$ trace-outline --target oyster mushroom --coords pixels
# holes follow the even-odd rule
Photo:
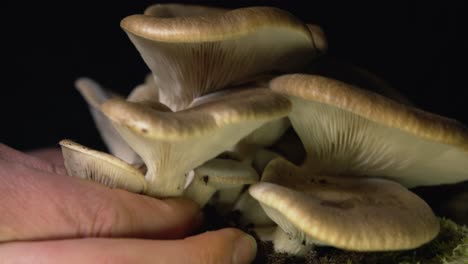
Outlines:
[[[288,96],[294,107],[289,115],[292,125],[303,143],[307,154],[306,165],[311,171],[332,175],[377,176],[395,180],[409,187],[459,182],[468,179],[468,130],[461,124],[456,121],[433,114],[405,105],[371,92],[363,90],[339,81],[320,76],[300,74],[291,74],[272,79],[270,86],[274,91]]]
[[[100,108],[113,123],[119,133],[126,141],[142,158],[148,169],[145,177],[148,182],[148,194],[159,197],[182,196],[185,180],[185,174],[233,146],[242,138],[265,123],[286,116],[290,110],[290,104],[287,99],[264,88],[249,88],[224,96],[220,96],[216,100],[178,112],[169,112],[160,107],[129,102],[117,98],[106,101]]]
[[[240,161],[250,165],[253,161],[255,153],[260,149],[274,144],[284,133],[290,126],[290,122],[286,117],[281,118],[264,124],[243,138],[232,148],[228,150],[226,154],[232,159]],[[232,88],[214,92],[200,97],[195,98],[189,106],[189,108],[217,100],[218,97],[224,96],[228,96],[233,93],[235,93],[239,88],[234,87]],[[253,84],[258,84],[254,80]]]
[[[314,42],[322,43],[323,34],[313,34],[318,31],[309,31],[306,25],[287,12],[279,9],[267,7],[255,7],[224,11],[220,10],[209,12],[194,6],[172,8],[170,12],[161,11],[163,7],[152,7],[143,15],[133,15],[122,19],[121,25],[153,73],[159,92],[159,100],[174,111],[185,109],[197,97],[250,79],[260,74],[274,71],[287,72],[300,68],[310,62],[319,52]]]
[[[215,192],[230,192],[232,198],[222,201],[217,201],[217,205],[222,207],[232,205],[240,193],[244,185],[252,184],[258,181],[258,175],[252,167],[243,163],[236,161],[224,159],[211,159],[195,169],[193,179],[184,192],[184,196],[193,200],[202,207],[208,202]]]
[[[252,185],[249,189],[250,194],[259,201],[267,215],[279,226],[273,237],[274,246],[276,251],[298,255],[302,255],[315,244],[331,246],[348,250],[365,251],[398,250],[416,248],[433,239],[439,231],[439,222],[428,205],[421,199],[398,183],[382,179],[368,178],[334,177],[312,174],[305,168],[297,167],[293,164],[283,159],[276,159],[269,163],[262,176],[262,182]]]
[[[108,148],[111,154],[129,163],[140,163],[140,159],[137,155],[120,136],[114,128],[111,123],[105,115],[103,115],[100,109],[100,105],[111,98],[119,96],[106,90],[93,80],[88,78],[80,78],[74,83],[77,89],[83,97],[89,106],[95,124],[105,144]]]
[[[112,188],[119,188],[138,193],[145,193],[147,188],[143,173],[138,169],[120,159],[106,153],[90,149],[70,140],[61,140],[60,143],[64,159],[64,164],[69,176],[71,176],[94,181],[105,185]]]

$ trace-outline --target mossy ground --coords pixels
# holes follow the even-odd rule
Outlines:
[[[441,219],[441,230],[438,236],[431,242],[417,249],[413,250],[386,252],[360,252],[346,251],[328,247],[317,247],[309,252],[302,258],[295,257],[282,253],[274,253],[271,242],[263,242],[258,240],[258,252],[254,263],[261,264],[293,264],[297,263],[306,264],[339,264],[343,263],[348,264],[360,263],[367,264],[393,264],[397,263],[406,264],[437,264],[441,263],[448,264],[468,264],[468,227],[458,225],[447,219]],[[218,229],[224,227],[236,227],[236,213],[232,214],[226,217],[219,217],[213,209],[209,207],[205,210],[207,221],[203,229],[208,230]],[[252,230],[244,229],[247,232],[252,234]]]

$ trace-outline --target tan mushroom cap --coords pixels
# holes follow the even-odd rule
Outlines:
[[[93,80],[89,78],[78,78],[75,83],[76,88],[80,93],[88,104],[96,126],[105,144],[113,155],[129,163],[139,163],[140,159],[137,155],[120,136],[105,115],[103,115],[100,109],[100,105],[111,98],[119,96],[104,89],[103,87]]]
[[[304,144],[307,154],[307,166],[328,174],[334,174],[376,176],[394,179],[407,186],[430,185],[459,182],[468,179],[468,130],[456,121],[401,104],[377,94],[363,90],[339,81],[316,75],[292,74],[279,77],[271,81],[271,89],[287,96],[293,104],[293,109],[289,115],[292,125]]]
[[[145,177],[151,186],[150,191],[154,191],[154,196],[176,196],[182,193],[185,181],[184,174],[213,158],[222,152],[230,148],[246,135],[267,122],[286,116],[290,109],[290,102],[284,97],[264,88],[248,88],[226,96],[222,96],[213,101],[178,112],[165,112],[160,109],[141,104],[128,102],[121,99],[112,99],[103,104],[101,109],[114,123],[114,125],[122,136],[142,158],[149,169]]]
[[[266,213],[287,233],[292,237],[308,243],[319,243],[349,250],[365,251],[398,250],[415,248],[433,239],[439,231],[438,221],[430,208],[423,200],[397,183],[381,179],[363,178],[355,179],[339,177],[315,176],[311,177],[309,173],[282,159],[276,159],[269,164],[262,177],[262,182],[252,185],[249,190],[250,194],[261,203]]]
[[[223,12],[210,12],[206,15],[195,16],[182,16],[168,18],[148,15],[134,15],[124,18],[121,23],[121,27],[127,32],[130,38],[153,73],[155,77],[156,84],[159,88],[160,101],[168,106],[174,111],[185,109],[192,100],[200,96],[252,78],[256,75],[273,71],[291,71],[303,66],[313,59],[317,52],[312,35],[308,28],[296,18],[287,12],[279,9],[266,7],[252,7]],[[151,11],[152,14],[159,13]],[[179,12],[183,15],[188,14]]]
[[[143,175],[141,171],[122,160],[106,153],[91,149],[67,139],[60,141],[60,143],[64,159],[64,164],[69,175],[80,178],[94,181],[105,185],[112,188],[119,188],[138,193],[144,193],[146,190],[146,183]]]

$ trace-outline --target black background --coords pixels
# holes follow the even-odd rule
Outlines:
[[[2,80],[0,112],[1,117],[0,142],[22,150],[55,145],[61,138],[70,138],[88,146],[102,148],[102,144],[83,100],[74,88],[74,80],[82,75],[92,77],[108,88],[126,94],[143,79],[148,70],[136,50],[119,25],[120,20],[126,16],[140,12],[155,1],[115,1],[111,4],[101,1],[82,0],[51,3],[40,1],[8,1],[2,15]],[[468,115],[464,104],[467,98],[466,83],[461,81],[462,69],[466,68],[460,52],[467,46],[462,40],[462,32],[468,32],[460,23],[462,6],[429,4],[422,5],[400,4],[390,1],[386,3],[340,3],[336,1],[224,1],[179,1],[183,3],[197,3],[234,8],[255,5],[269,5],[286,9],[308,23],[316,23],[323,27],[329,42],[329,55],[350,62],[372,71],[387,80],[423,109],[457,119],[468,125]]]
[[[56,146],[60,139],[69,138],[88,146],[102,150],[103,146],[84,101],[74,88],[74,79],[83,76],[92,77],[106,87],[125,95],[135,86],[142,82],[148,70],[136,50],[118,25],[121,19],[132,14],[140,13],[154,1],[82,1],[45,2],[41,1],[8,1],[3,3],[1,29],[2,65],[0,103],[0,141],[17,149],[25,150],[48,146]],[[232,8],[256,5],[270,5],[288,10],[306,22],[322,25],[327,37],[331,56],[363,67],[383,77],[422,109],[460,120],[464,125],[468,124],[468,115],[466,110],[467,92],[466,81],[462,81],[466,67],[462,52],[467,46],[462,36],[468,31],[460,22],[463,10],[461,2],[457,5],[453,3],[437,4],[427,2],[423,5],[404,3],[373,1],[375,3],[349,3],[334,1],[179,1],[183,3],[198,3]],[[453,192],[451,188],[440,188],[429,192],[423,190],[419,193],[433,205],[444,201],[441,197]]]

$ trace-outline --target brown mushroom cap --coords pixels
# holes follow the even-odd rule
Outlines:
[[[232,93],[227,96],[222,96],[213,101],[178,112],[165,112],[150,106],[129,102],[119,99],[112,99],[103,104],[101,110],[112,120],[114,125],[122,136],[142,158],[147,166],[148,170],[146,178],[150,185],[150,191],[156,196],[176,196],[182,194],[185,181],[184,174],[206,162],[236,144],[240,139],[266,122],[286,116],[290,109],[290,102],[282,96],[263,88],[250,88]]]
[[[308,63],[317,53],[312,34],[305,25],[292,15],[279,9],[266,7],[252,7],[223,12],[210,12],[206,15],[194,16],[186,16],[190,11],[180,13],[184,16],[170,17],[158,17],[158,12],[150,11],[151,15],[132,15],[122,20],[121,26],[128,34],[130,38],[155,76],[156,85],[160,88],[159,94],[161,102],[167,105],[174,111],[185,109],[193,99],[200,96],[252,77],[259,74],[274,71],[291,71]]]
[[[321,243],[349,250],[366,251],[410,249],[415,248],[433,239],[439,231],[439,224],[431,209],[423,200],[397,183],[381,179],[316,176],[282,159],[275,159],[267,167],[262,177],[262,182],[252,185],[249,190],[250,194],[259,201],[267,214],[287,233],[294,239],[308,243]]]
[[[293,109],[289,115],[292,125],[304,144],[307,154],[306,166],[319,172],[337,175],[376,176],[394,179],[407,186],[430,185],[458,182],[468,179],[468,130],[457,121],[429,113],[394,101],[374,93],[360,89],[339,81],[320,76],[300,74],[280,76],[271,81],[271,88],[275,91],[288,96],[293,104]]]
[[[64,163],[67,171],[70,176],[91,180],[105,185],[112,188],[118,188],[137,193],[144,193],[146,190],[146,183],[144,177],[141,171],[122,160],[106,153],[90,149],[72,141],[67,139],[60,141],[60,143],[64,159]]]

